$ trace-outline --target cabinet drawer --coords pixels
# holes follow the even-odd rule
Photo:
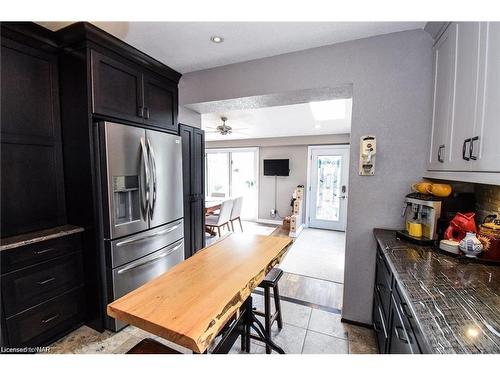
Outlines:
[[[14,347],[33,346],[50,343],[50,339],[58,336],[82,321],[84,316],[84,308],[82,288],[78,288],[45,302],[24,312],[7,319],[6,324],[9,346]]]
[[[387,326],[388,328],[387,321],[382,310],[380,300],[376,294],[374,299],[373,316],[373,324],[374,328],[377,338],[379,353],[386,353],[386,345],[388,337]]]
[[[78,286],[82,283],[82,264],[81,253],[77,252],[45,262],[3,275],[1,279],[2,297],[5,315],[9,317],[30,307],[38,304]]]
[[[376,296],[380,299],[381,305],[382,310],[386,317],[389,317],[390,306],[391,302],[391,281],[392,277],[388,271],[387,266],[381,254],[377,251],[376,271],[375,288],[375,292]]]
[[[43,262],[73,252],[81,250],[81,235],[80,233],[36,243],[12,249],[6,250],[0,252],[1,260],[1,272],[5,273],[41,262]]]
[[[390,353],[403,354],[417,354],[421,353],[412,327],[409,323],[407,310],[403,305],[401,300],[396,290],[395,290],[392,296],[393,302],[393,307],[390,344]]]

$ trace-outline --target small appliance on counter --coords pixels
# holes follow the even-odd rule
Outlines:
[[[405,219],[405,230],[396,232],[398,237],[423,245],[434,245],[444,238],[444,234],[453,218],[460,212],[470,212],[474,210],[475,202],[474,193],[464,193],[454,192],[446,197],[441,197],[417,191],[406,195],[403,208],[403,216]],[[421,183],[413,186],[413,190],[430,190],[429,185],[423,186],[428,183]],[[419,226],[421,226],[421,235],[419,235]]]
[[[480,258],[486,260],[500,263],[500,219],[497,219],[497,215],[488,215],[484,220],[480,227],[477,237],[483,245],[483,252],[480,256]]]
[[[439,198],[417,192],[406,195],[402,215],[405,219],[405,229],[397,232],[397,236],[399,237],[421,245],[432,245],[437,241],[438,237],[437,229],[438,227],[438,220],[441,215],[441,201]]]

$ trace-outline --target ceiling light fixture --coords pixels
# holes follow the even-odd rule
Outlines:
[[[213,36],[209,39],[214,43],[219,44],[223,42],[224,40],[224,38],[220,36],[215,36],[217,35]]]
[[[346,99],[341,99],[339,100],[332,100],[313,102],[309,103],[312,114],[316,121],[335,120],[340,119],[344,119],[346,116]]]

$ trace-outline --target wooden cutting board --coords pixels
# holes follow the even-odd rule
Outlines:
[[[291,243],[291,238],[256,235],[232,234],[203,249],[190,258],[174,267],[164,274],[108,305],[107,309],[108,315],[199,353],[203,352],[210,346],[217,334],[264,278],[269,269],[280,262]]]

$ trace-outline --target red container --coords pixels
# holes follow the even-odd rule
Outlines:
[[[476,233],[477,229],[474,218],[476,213],[467,213],[463,214],[461,213],[457,213],[450,223],[444,234],[444,239],[460,242],[465,236],[467,232],[471,232]]]

